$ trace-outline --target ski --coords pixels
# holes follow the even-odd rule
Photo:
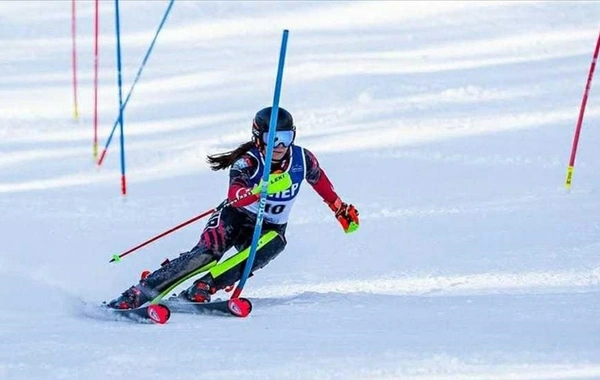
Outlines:
[[[164,324],[169,320],[171,313],[169,307],[163,304],[154,304],[132,309],[118,309],[110,308],[103,303],[102,308],[112,315],[121,316],[130,320],[143,323],[149,323]]]
[[[219,300],[211,302],[198,303],[174,297],[168,300],[160,301],[165,305],[174,313],[185,313],[198,314],[234,316],[242,318],[248,316],[252,309],[252,304],[249,299],[243,298],[235,298],[227,300]]]

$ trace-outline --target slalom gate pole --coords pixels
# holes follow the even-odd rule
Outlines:
[[[78,85],[77,74],[77,61],[76,38],[76,0],[71,0],[71,20],[72,48],[72,70],[73,78],[72,76],[73,86],[73,115],[75,120],[78,120],[79,116],[78,105],[78,100],[77,89]]]
[[[574,137],[567,173],[565,185],[568,191],[571,187],[573,174],[578,143],[587,101],[598,56],[600,48],[600,33],[599,33],[590,67],[584,92],[581,104]]]
[[[98,72],[99,50],[98,46],[99,34],[99,0],[95,0],[94,35],[94,98],[93,103],[94,105],[93,127],[94,131],[93,146],[93,153],[94,161],[96,161],[98,156],[98,136],[97,132],[98,128]]]
[[[249,255],[241,278],[231,297],[233,299],[239,297],[250,274],[256,253],[258,242],[261,234],[265,208],[267,199],[267,191],[271,166],[273,148],[276,132],[280,96],[284,65],[289,31],[284,29],[279,58],[278,70],[276,79],[273,103],[270,120],[268,136],[268,141],[266,149],[265,158],[264,171],[262,177],[262,186],[260,194],[259,206],[256,218],[256,222]]]
[[[196,221],[201,219],[206,216],[223,209],[251,196],[253,196],[256,194],[249,192],[238,197],[231,201],[224,203],[219,206],[206,211],[156,236],[120,254],[115,254],[109,262],[118,262],[125,256],[155,241],[175,231]]]
[[[122,97],[122,76],[121,71],[122,67],[121,58],[120,31],[119,1],[120,0],[115,0],[115,24],[116,28],[117,64],[118,94],[119,102],[119,116],[120,134],[121,156],[121,185],[122,195],[126,195],[125,159],[124,136]]]
[[[133,92],[134,88],[140,77],[145,65],[148,60],[153,49],[159,34],[162,28],[166,21],[172,7],[174,3],[174,0],[171,0],[165,12],[153,39],[140,66],[130,89],[119,111],[119,116],[124,110]],[[113,125],[112,129],[99,160],[97,164],[101,166],[107,151],[107,150],[112,140],[113,135],[119,122],[119,117],[115,121]]]

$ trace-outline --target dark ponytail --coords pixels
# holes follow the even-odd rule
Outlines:
[[[212,170],[216,171],[227,168],[232,165],[235,161],[248,151],[256,145],[253,141],[249,141],[242,144],[235,149],[230,151],[225,152],[207,156],[207,161],[211,167]]]

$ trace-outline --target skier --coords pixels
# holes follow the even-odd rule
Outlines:
[[[210,271],[197,280],[187,289],[182,291],[178,297],[195,302],[209,302],[212,294],[222,289],[230,289],[242,276],[251,243],[259,205],[259,193],[265,164],[264,161],[272,107],[267,107],[257,112],[253,120],[251,140],[230,151],[207,156],[207,160],[214,171],[229,168],[230,179],[226,202],[234,203],[213,213],[209,219],[196,246],[172,260],[165,260],[159,269],[143,277],[139,283],[129,288],[119,297],[108,303],[109,307],[119,309],[137,308],[181,281],[195,271],[211,263],[215,264]],[[291,114],[283,108],[279,108],[269,181],[262,229],[261,242],[256,252],[251,273],[263,267],[283,251],[286,245],[285,232],[291,209],[304,179],[309,183],[334,213],[345,232],[352,232],[359,227],[358,211],[354,206],[341,200],[313,153],[295,144],[296,128]],[[239,252],[226,260],[219,263],[224,254],[234,246]],[[276,182],[287,176],[287,180]]]

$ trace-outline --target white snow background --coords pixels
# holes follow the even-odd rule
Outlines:
[[[93,87],[94,1],[77,1],[77,45],[80,119],[73,118],[70,1],[2,1],[0,11],[0,379],[528,379],[600,379],[600,128],[600,77],[592,85],[581,136],[571,192],[563,186],[578,113],[598,33],[600,2],[175,2],[125,111],[127,197],[120,194],[119,128],[100,167],[93,160]],[[258,109],[272,104],[282,30],[290,29],[280,105],[293,113],[298,130],[297,143],[314,151],[342,198],[360,210],[361,229],[345,236],[331,212],[309,185],[304,184],[288,228],[288,249],[248,281],[243,293],[255,303],[248,319],[174,314],[166,326],[103,320],[82,305],[109,301],[138,280],[139,273],[194,247],[206,220],[199,221],[129,255],[116,265],[108,259],[219,204],[226,192],[227,172],[212,172],[204,161],[207,154],[228,150],[249,139],[252,117]],[[124,98],[127,94],[169,1],[120,2]],[[100,14],[99,143],[102,150],[118,113],[114,2],[102,1]]]

